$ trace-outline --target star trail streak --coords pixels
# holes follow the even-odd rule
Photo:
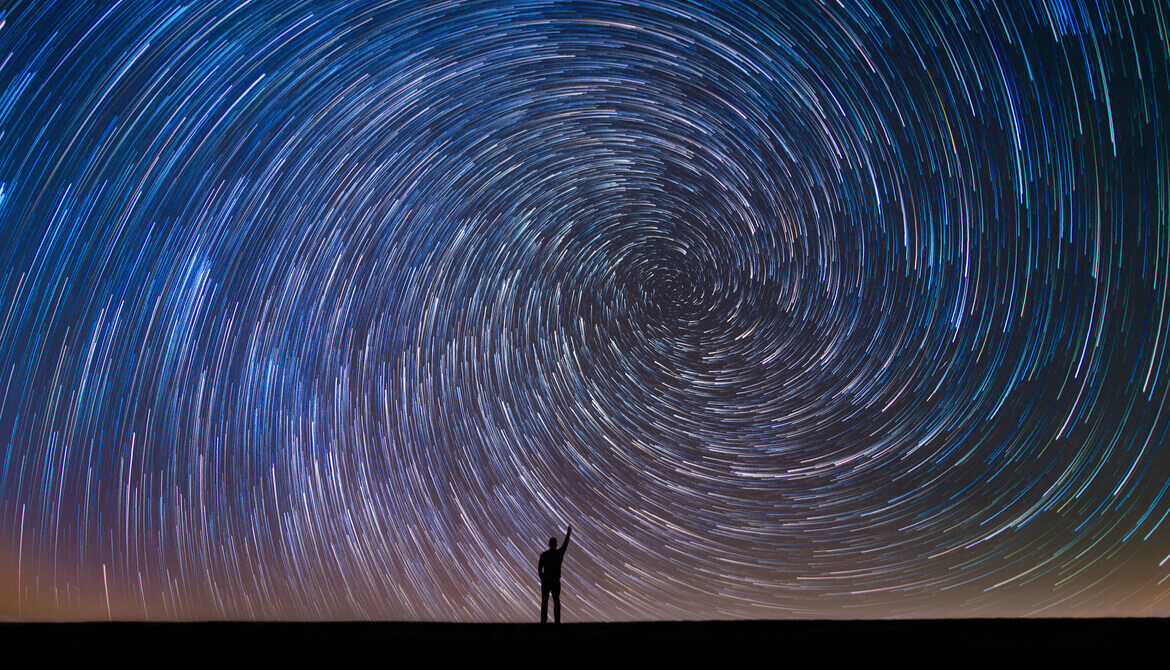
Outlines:
[[[565,569],[565,619],[1170,614],[1170,309],[1170,14],[1162,2],[685,2],[681,1],[125,2],[21,2],[0,11],[0,610],[5,618],[359,618],[533,621],[539,610],[536,559],[550,535],[575,527]]]

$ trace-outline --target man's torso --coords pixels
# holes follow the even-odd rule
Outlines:
[[[559,582],[563,555],[559,549],[549,549],[541,554],[540,563],[543,567],[541,573],[542,583]]]

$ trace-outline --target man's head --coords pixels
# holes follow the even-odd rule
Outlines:
[[[555,537],[551,537],[549,541],[549,548],[552,549],[556,549],[557,547],[557,540]]]

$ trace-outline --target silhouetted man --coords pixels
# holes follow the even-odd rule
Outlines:
[[[538,564],[538,571],[541,581],[542,600],[541,609],[541,623],[547,623],[547,613],[548,599],[551,592],[554,603],[554,621],[560,624],[560,573],[565,551],[569,544],[571,533],[571,524],[569,526],[563,543],[558,550],[556,537],[550,538],[549,543],[549,549],[541,554]]]

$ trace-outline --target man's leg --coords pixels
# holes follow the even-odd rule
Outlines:
[[[560,624],[560,586],[559,582],[551,586],[551,590],[554,602],[554,619],[555,623]]]
[[[547,609],[550,590],[549,585],[542,583],[541,588],[542,592],[541,615],[541,623],[547,623]],[[559,598],[554,602],[559,602]]]

